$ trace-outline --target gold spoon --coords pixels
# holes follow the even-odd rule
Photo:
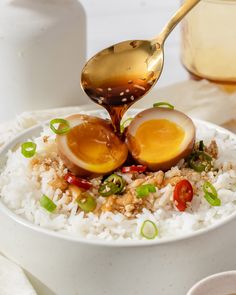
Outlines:
[[[131,105],[142,97],[152,88],[159,78],[163,69],[164,57],[164,44],[166,39],[174,28],[182,19],[200,0],[186,0],[166,25],[160,34],[155,38],[151,40],[131,40],[122,42],[111,46],[103,50],[98,53],[88,61],[82,71],[81,80],[81,86],[89,97],[95,102],[101,105],[107,109],[111,117],[115,130],[119,132],[120,121],[124,113]]]

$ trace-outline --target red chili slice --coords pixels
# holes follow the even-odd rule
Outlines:
[[[70,173],[67,173],[64,177],[65,180],[69,183],[79,187],[80,188],[82,188],[86,190],[90,189],[92,186],[92,184],[88,181],[84,179],[79,178],[74,175]]]
[[[147,167],[142,165],[136,165],[138,166],[133,165],[132,166],[122,167],[121,170],[122,173],[132,173],[137,172],[142,173],[146,171]]]
[[[179,211],[185,211],[185,210],[187,207],[186,203],[189,202],[191,202],[193,197],[193,189],[191,184],[188,180],[184,179],[177,183],[174,189],[174,201],[176,206]]]

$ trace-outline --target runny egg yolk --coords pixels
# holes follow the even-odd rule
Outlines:
[[[102,165],[107,168],[114,165],[119,158],[122,154],[122,150],[121,143],[117,137],[112,133],[104,126],[100,124],[90,123],[86,122],[72,128],[67,137],[67,143],[70,149],[75,156],[89,165]]]
[[[157,163],[165,161],[170,159],[177,155],[180,150],[181,143],[183,142],[185,136],[185,132],[183,128],[175,123],[169,120],[165,119],[154,119],[143,122],[138,128],[135,135],[135,143],[139,152],[139,158],[150,163]]]

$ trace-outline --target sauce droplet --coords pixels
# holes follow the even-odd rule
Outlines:
[[[111,80],[104,83],[95,89],[88,84],[83,86],[86,93],[94,102],[104,107],[108,112],[111,118],[114,129],[116,133],[120,133],[120,122],[122,117],[129,107],[143,96],[151,87],[155,81],[155,76],[151,71],[148,77],[133,77],[123,78],[115,80]]]

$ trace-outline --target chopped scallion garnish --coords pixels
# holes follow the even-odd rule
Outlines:
[[[203,190],[205,194],[204,197],[210,205],[215,206],[219,206],[221,205],[221,201],[218,197],[218,195],[217,191],[213,185],[208,181],[206,181],[203,185]]]
[[[50,123],[50,127],[53,132],[58,135],[62,135],[68,133],[70,130],[70,125],[68,121],[64,119],[58,118],[51,120]]]
[[[203,189],[204,193],[210,193],[215,197],[219,196],[218,195],[218,194],[215,187],[208,181],[206,181],[203,185]]]
[[[140,232],[143,237],[147,239],[154,239],[158,234],[158,230],[156,225],[153,221],[149,220],[145,220],[142,225],[141,227],[141,231]]]
[[[154,102],[153,107],[166,107],[172,109],[174,109],[174,106],[171,104],[167,102],[157,102],[159,103],[155,103]]]
[[[125,182],[122,176],[119,175],[115,173],[112,174],[104,180],[103,184],[111,183],[111,182],[115,184],[118,188],[116,192],[116,194],[118,194],[122,192],[125,186]]]
[[[209,193],[205,193],[204,197],[211,206],[219,206],[221,205],[221,201],[217,196],[216,198],[213,194]]]
[[[120,190],[118,186],[115,183],[111,182],[107,182],[109,183],[105,183],[100,186],[98,192],[101,196],[106,197],[111,196],[109,195],[117,194]]]
[[[48,211],[51,212],[53,212],[56,208],[57,207],[55,203],[49,198],[45,195],[43,195],[40,199],[40,203],[41,207],[42,207]]]
[[[189,156],[188,163],[189,167],[191,168],[197,172],[209,171],[212,167],[212,158],[210,155],[203,151],[195,151]]]
[[[108,177],[106,178],[99,188],[98,192],[101,196],[106,197],[107,197],[113,194],[117,194],[122,193],[125,187],[125,182],[122,176],[119,175],[115,173],[113,173]]]
[[[21,152],[24,157],[29,158],[33,157],[35,155],[37,146],[34,142],[26,142],[21,145]]]
[[[136,188],[136,190],[137,198],[141,198],[145,197],[149,195],[149,193],[153,193],[156,192],[156,189],[154,185],[152,184],[146,184],[142,185]]]
[[[78,205],[84,212],[88,213],[94,211],[97,205],[97,203],[95,199],[91,195],[87,194],[86,193],[83,197],[77,200]]]

